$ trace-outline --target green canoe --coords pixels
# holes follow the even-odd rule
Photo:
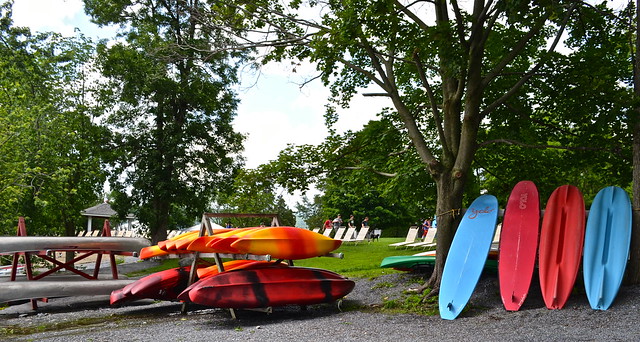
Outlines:
[[[392,268],[402,270],[407,270],[411,271],[418,270],[428,270],[433,269],[435,262],[435,256],[431,255],[423,256],[409,255],[407,256],[392,256],[384,258],[381,263],[380,267],[385,268]],[[493,259],[487,259],[484,269],[493,272],[497,272],[497,260]]]

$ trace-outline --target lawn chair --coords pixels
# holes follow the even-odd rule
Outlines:
[[[416,226],[411,226],[407,234],[405,241],[396,243],[389,244],[388,246],[391,247],[397,247],[415,243],[416,238],[418,233],[418,227]]]
[[[347,229],[345,234],[344,235],[341,239],[342,240],[349,240],[354,239],[354,234],[356,230],[356,228],[355,227],[351,227]]]
[[[345,232],[346,228],[345,226],[340,226],[337,230],[333,238],[337,240],[341,240],[342,239]]]
[[[364,227],[360,229],[356,238],[354,239],[347,239],[343,240],[342,239],[343,243],[349,242],[353,242],[356,244],[359,242],[366,240],[368,232],[369,232],[369,227]]]
[[[502,224],[503,223],[499,223],[496,228],[492,243],[499,243],[500,239]]]
[[[434,242],[435,236],[437,232],[437,228],[432,228],[428,229],[427,233],[424,238],[423,241],[411,244],[408,244],[404,246],[408,248],[410,247],[412,248],[419,247],[426,248],[435,247],[436,243]]]
[[[325,237],[330,237],[330,236],[332,232],[332,228],[326,228],[323,233],[322,235],[327,236]]]

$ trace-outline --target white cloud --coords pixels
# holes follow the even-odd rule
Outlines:
[[[81,32],[90,37],[96,37],[105,38],[114,36],[116,32],[116,27],[100,28],[96,25],[90,22],[89,17],[84,14],[84,5],[82,0],[15,0],[13,7],[13,20],[15,26],[25,26],[30,27],[32,31],[44,32],[49,31],[60,33],[64,36],[73,36],[76,34],[75,29],[79,28]]]
[[[79,14],[83,16],[83,4],[81,0],[16,0],[13,7],[13,18],[15,26],[27,26],[31,28],[35,31],[52,31],[60,33],[64,35],[73,35],[74,26],[72,22]]]
[[[309,64],[296,67],[296,73],[292,73],[290,65],[272,63],[262,69],[259,77],[245,73],[243,77],[243,90],[238,90],[241,101],[234,124],[237,131],[249,134],[245,144],[245,156],[247,160],[247,167],[252,168],[276,158],[278,153],[289,144],[319,144],[327,137],[328,131],[324,123],[325,105],[330,92],[317,79],[299,88],[306,75],[313,75],[313,67]],[[388,98],[366,98],[360,95],[356,95],[347,109],[339,109],[340,117],[335,126],[337,132],[342,133],[348,130],[358,130],[375,117],[384,106],[390,105]]]

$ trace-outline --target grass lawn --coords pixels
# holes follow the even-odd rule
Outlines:
[[[330,270],[348,277],[367,278],[374,277],[385,274],[400,272],[389,268],[381,268],[380,264],[385,257],[399,255],[411,255],[424,251],[421,249],[413,249],[390,247],[388,245],[394,243],[404,241],[404,238],[381,238],[380,240],[369,243],[365,241],[357,244],[350,243],[344,244],[334,252],[345,254],[343,259],[323,257],[300,260],[294,262],[296,266],[315,267]]]
[[[349,243],[344,244],[333,253],[343,253],[344,259],[325,257],[321,257],[294,261],[295,266],[312,267],[326,269],[348,277],[365,278],[375,277],[380,275],[398,272],[392,269],[380,267],[380,263],[386,256],[403,255],[411,255],[423,251],[422,249],[411,249],[390,247],[387,245],[397,242],[404,241],[404,238],[382,238],[378,241],[374,241],[369,243],[365,241],[357,244]],[[178,266],[178,259],[166,259],[160,266],[148,269],[143,272],[128,274],[126,276],[140,276],[160,271],[166,269],[173,268]]]

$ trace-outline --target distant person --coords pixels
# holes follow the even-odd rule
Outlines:
[[[375,232],[370,230],[371,231],[368,231],[366,236],[368,241],[374,240],[379,238],[380,237],[376,235]],[[365,217],[361,223],[361,229],[367,228],[368,230],[369,226],[369,218],[367,217]]]
[[[343,221],[340,214],[338,214],[336,218],[333,221],[333,227],[337,229],[338,228],[341,226]]]
[[[345,239],[352,239],[356,237],[355,227],[356,229],[355,223],[355,219],[353,214],[351,214],[348,221],[348,228],[354,228],[354,232],[353,232],[352,236],[348,237],[345,236]]]
[[[428,218],[426,219],[424,219],[422,223],[422,233],[421,237],[425,237],[429,229],[432,227],[431,222]]]
[[[353,214],[351,215],[350,215],[348,223],[348,228],[355,228],[355,219]]]
[[[332,225],[332,221],[329,219],[328,219],[324,222],[323,227],[326,231],[326,229],[331,229]]]
[[[226,223],[226,228],[233,228],[233,225],[229,222]]]

